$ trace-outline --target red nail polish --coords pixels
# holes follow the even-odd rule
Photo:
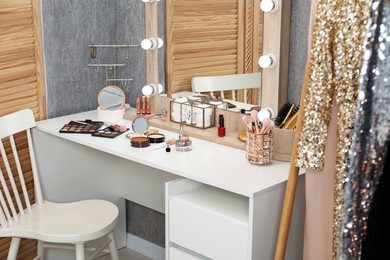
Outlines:
[[[218,135],[220,137],[224,137],[226,134],[226,128],[224,126],[224,119],[223,115],[219,115],[219,120]]]

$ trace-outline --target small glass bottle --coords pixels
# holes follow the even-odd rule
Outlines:
[[[191,141],[189,136],[188,135],[184,135],[183,128],[183,122],[180,122],[180,125],[179,138],[175,143],[176,150],[179,151],[184,152],[193,150],[192,149],[192,141]]]

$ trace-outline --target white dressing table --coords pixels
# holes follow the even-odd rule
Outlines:
[[[38,122],[33,132],[39,170],[45,198],[52,201],[61,202],[90,198],[102,198],[114,202],[120,209],[120,221],[115,231],[118,247],[126,247],[125,208],[126,199],[166,214],[166,252],[170,259],[197,259],[209,253],[210,258],[219,259],[229,252],[229,248],[239,247],[232,252],[238,252],[245,257],[238,259],[273,259],[288,172],[289,163],[276,161],[267,166],[250,165],[245,158],[245,151],[194,138],[192,138],[193,150],[189,152],[176,152],[173,145],[170,154],[163,149],[153,150],[158,144],[152,144],[146,148],[133,148],[124,133],[113,139],[96,137],[86,134],[64,134],[59,132],[62,126],[72,120],[97,119],[96,110]],[[286,259],[302,259],[304,211],[304,180],[302,175],[299,181]],[[179,134],[159,129],[168,138],[176,138]],[[131,130],[131,121],[125,120],[116,123],[126,124]],[[206,226],[214,222],[223,224],[214,228]],[[235,242],[238,236],[243,236],[239,246]],[[205,238],[202,234],[202,227],[208,233]],[[226,259],[237,259],[231,253]],[[236,223],[241,227],[241,231],[236,231]]]

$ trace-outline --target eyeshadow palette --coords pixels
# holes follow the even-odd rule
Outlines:
[[[101,137],[110,138],[114,138],[122,134],[128,130],[129,130],[127,127],[126,131],[121,131],[123,132],[113,130],[111,127],[105,127],[107,128],[97,130],[96,132],[92,133],[92,136]]]
[[[96,132],[100,127],[104,125],[105,124],[101,121],[97,121],[86,120],[82,121],[71,121],[67,124],[66,124],[61,128],[59,132],[62,133],[71,133],[88,134],[92,134]]]

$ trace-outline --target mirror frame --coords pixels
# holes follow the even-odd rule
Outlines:
[[[264,13],[263,42],[263,54],[271,53],[274,54],[277,60],[277,65],[273,68],[262,70],[262,100],[261,107],[272,107],[276,112],[287,101],[288,81],[289,50],[290,36],[290,24],[291,2],[290,0],[278,0],[279,6],[277,12],[272,12]]]
[[[158,1],[145,2],[145,38],[151,38],[158,39]],[[146,85],[154,84],[154,85],[158,86],[159,82],[158,77],[158,48],[153,49],[155,50],[150,50],[146,51]],[[151,109],[153,110],[153,106]]]
[[[100,108],[100,109],[105,110],[119,110],[124,108],[125,106],[125,98],[126,100],[125,94],[122,89],[114,85],[109,85],[104,87],[99,91],[98,98],[98,104]],[[122,96],[122,101],[118,109],[107,109],[107,107],[103,106],[102,103],[102,96],[108,89],[112,89],[115,90],[120,93],[121,98]]]

